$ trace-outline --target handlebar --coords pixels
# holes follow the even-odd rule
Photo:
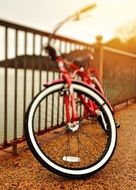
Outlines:
[[[77,11],[73,14],[67,17],[59,23],[57,25],[54,29],[52,33],[50,35],[48,39],[47,46],[50,46],[50,41],[51,41],[53,37],[56,33],[62,26],[64,24],[69,21],[80,20],[80,15],[86,13],[86,12],[91,10],[95,8],[96,7],[96,3],[92,3],[89,5],[84,7],[78,11]]]
[[[52,60],[55,61],[57,59],[57,55],[56,51],[50,44],[51,41],[53,37],[63,24],[67,22],[67,21],[74,20],[78,20],[80,19],[80,15],[95,8],[96,7],[96,3],[92,3],[89,5],[84,7],[78,11],[77,11],[73,14],[69,16],[63,20],[55,27],[53,31],[50,35],[48,39],[47,46],[44,48],[46,52],[48,52],[49,55]]]
[[[57,57],[57,54],[55,48],[53,48],[53,47],[49,45],[44,48],[47,53],[48,53],[50,58],[51,58],[51,60],[55,61]]]

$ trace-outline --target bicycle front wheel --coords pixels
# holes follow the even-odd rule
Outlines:
[[[39,93],[35,98],[28,109],[25,128],[27,140],[29,146],[32,152],[38,161],[45,167],[56,174],[71,178],[81,178],[93,174],[103,168],[110,159],[114,151],[116,143],[116,129],[113,117],[109,107],[105,102],[103,98],[93,90],[88,87],[77,82],[73,82],[72,86],[73,86],[77,112],[78,114],[79,126],[78,130],[70,132],[67,128],[66,118],[66,114],[64,102],[64,92],[66,91],[66,87],[65,82],[58,82]],[[104,118],[107,125],[107,131],[103,130],[101,123],[97,119],[97,117],[87,111],[84,104],[80,98],[81,94],[86,102],[89,100],[93,101],[99,109]]]

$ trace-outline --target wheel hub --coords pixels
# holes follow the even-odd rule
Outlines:
[[[79,126],[79,121],[76,121],[72,123],[68,123],[66,127],[67,131],[72,133],[77,131],[78,130],[80,125]]]

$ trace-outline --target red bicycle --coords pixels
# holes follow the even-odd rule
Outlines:
[[[33,154],[40,163],[45,167],[56,174],[71,178],[81,178],[95,173],[103,168],[108,162],[114,153],[117,137],[116,123],[113,114],[113,109],[104,95],[103,90],[93,70],[91,70],[91,77],[83,68],[79,68],[74,62],[70,62],[61,56],[56,56],[56,50],[48,44],[46,48],[51,58],[57,62],[60,70],[61,75],[60,79],[44,85],[45,89],[40,92],[32,101],[26,114],[25,125],[25,130],[28,144]],[[73,70],[72,74],[66,69],[66,65]],[[75,80],[77,74],[82,80]]]
[[[80,178],[87,176],[96,172],[105,166],[110,159],[114,151],[116,144],[116,126],[113,114],[113,110],[104,95],[103,90],[99,82],[95,76],[90,77],[81,67],[81,69],[76,65],[60,57],[56,57],[56,61],[58,64],[61,74],[61,78],[58,80],[51,83],[45,84],[45,89],[36,96],[29,106],[26,116],[25,128],[28,145],[34,155],[41,164],[53,172],[68,177]],[[65,63],[74,70],[72,76],[65,67]],[[81,78],[81,81],[72,79],[78,74]],[[54,112],[53,123],[50,122],[51,112]],[[52,47],[48,47],[51,56]],[[39,128],[43,130],[39,133],[42,135],[38,135]]]

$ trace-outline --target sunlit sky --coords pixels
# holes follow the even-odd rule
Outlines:
[[[113,36],[115,31],[118,27],[128,23],[132,20],[136,20],[136,0],[0,0],[0,18],[3,19],[21,24],[39,29],[51,32],[56,24],[61,21],[68,16],[79,10],[81,8],[93,2],[97,2],[97,7],[93,10],[87,13],[80,21],[70,22],[65,24],[58,32],[59,34],[83,41],[91,42],[94,41],[96,35],[103,35],[105,40],[109,40]]]

